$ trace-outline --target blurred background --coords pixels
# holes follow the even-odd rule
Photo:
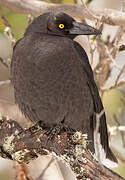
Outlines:
[[[124,29],[122,29],[117,26],[113,26],[104,24],[102,28],[102,34],[101,39],[96,39],[96,40],[92,37],[87,37],[81,36],[76,39],[76,41],[79,41],[86,51],[89,57],[91,66],[92,66],[97,84],[101,95],[107,118],[109,132],[109,136],[111,147],[116,156],[119,160],[119,165],[117,169],[112,169],[117,172],[122,176],[125,177],[125,112],[125,51],[124,47],[125,41],[125,36]],[[8,116],[15,120],[20,120],[21,125],[24,127],[28,127],[30,124],[27,123],[26,120],[19,111],[17,106],[14,103],[13,87],[9,80],[10,80],[9,65],[10,65],[14,43],[22,37],[25,30],[30,21],[34,18],[29,15],[17,13],[0,5],[0,13],[10,24],[11,29],[7,27],[7,25],[1,17],[0,20],[0,83],[0,115]],[[17,175],[18,174],[19,168],[17,164],[11,161],[0,158],[0,180],[12,180],[19,179]],[[97,8],[102,10],[106,8],[115,9],[122,11],[123,1],[117,0],[92,0],[88,1],[85,1],[88,6]],[[82,4],[82,0],[45,0],[49,3],[73,3]],[[104,51],[107,53],[105,56],[101,56],[102,50],[99,49],[100,45],[99,40],[105,45]],[[31,171],[41,160],[39,159],[30,165],[29,164],[28,170]],[[88,24],[95,26],[98,25],[93,22],[86,20]],[[63,168],[61,169],[62,165],[58,164],[61,170],[60,171],[58,167],[58,171],[64,172]],[[31,173],[33,179],[38,178],[32,173]],[[62,177],[62,179],[69,179],[70,175],[66,178]],[[56,161],[53,165],[57,168]],[[98,50],[93,50],[96,46]]]

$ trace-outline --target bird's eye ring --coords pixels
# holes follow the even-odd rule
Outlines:
[[[64,28],[64,24],[59,24],[59,28],[62,29]]]

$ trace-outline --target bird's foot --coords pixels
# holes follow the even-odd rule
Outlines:
[[[46,135],[48,135],[48,140],[50,140],[54,138],[56,136],[60,134],[60,132],[67,132],[69,134],[73,134],[74,131],[70,128],[62,123],[57,124],[54,128],[53,126],[48,132],[47,130]]]
[[[64,130],[64,127],[62,123],[57,124],[55,127],[50,128],[46,133],[47,136],[48,134],[48,140],[53,139],[53,137],[59,135],[59,132],[60,134],[61,130]]]

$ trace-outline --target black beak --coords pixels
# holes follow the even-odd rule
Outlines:
[[[101,31],[98,30],[90,26],[85,24],[85,25],[81,23],[74,21],[73,23],[73,27],[70,29],[69,34],[76,35],[97,35],[101,34]]]

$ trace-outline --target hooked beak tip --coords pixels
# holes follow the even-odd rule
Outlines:
[[[99,30],[95,29],[95,35],[101,35],[103,33]]]
[[[86,24],[82,24],[78,22],[75,21],[73,24],[74,25],[70,32],[71,34],[82,35],[101,35],[101,31],[94,28]]]

